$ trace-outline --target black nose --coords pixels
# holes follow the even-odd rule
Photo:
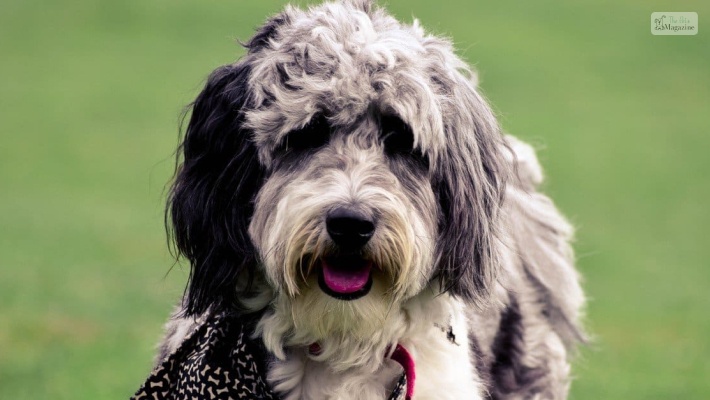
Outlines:
[[[362,248],[372,237],[375,229],[375,225],[371,219],[359,212],[346,208],[337,208],[328,214],[326,220],[327,231],[334,242],[340,247],[345,249],[356,250]]]

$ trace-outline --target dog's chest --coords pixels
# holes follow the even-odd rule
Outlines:
[[[399,340],[399,344],[406,349],[413,363],[413,371],[408,371],[407,378],[414,377],[413,399],[452,399],[482,399],[482,385],[475,371],[468,339],[469,327],[461,305],[457,300],[437,298],[433,301],[440,304],[411,304],[405,309],[409,319],[413,322],[405,335]],[[391,359],[386,359],[380,365],[373,368],[365,368],[336,371],[326,363],[312,361],[305,352],[290,354],[287,360],[270,365],[269,379],[284,399],[379,400],[392,398],[392,392],[403,373],[403,367]],[[405,399],[404,393],[395,399]]]
[[[482,384],[476,372],[468,338],[469,329],[468,322],[463,312],[463,305],[458,301],[451,299],[446,306],[449,312],[448,317],[432,324],[431,328],[403,340],[402,344],[408,348],[414,359],[416,367],[416,382],[414,390],[414,399],[481,399]]]

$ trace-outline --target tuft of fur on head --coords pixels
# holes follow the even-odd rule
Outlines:
[[[404,25],[367,0],[349,0],[301,10],[290,6],[267,22],[246,45],[248,52],[240,61],[216,69],[192,106],[192,112],[181,148],[182,161],[170,194],[168,212],[177,249],[191,262],[191,275],[185,301],[187,314],[198,315],[209,309],[240,306],[251,311],[267,308],[257,330],[271,352],[285,358],[285,346],[318,342],[325,344],[321,357],[339,357],[340,365],[366,364],[365,359],[384,352],[409,322],[401,304],[433,286],[468,301],[483,303],[487,299],[499,264],[498,216],[508,174],[504,142],[493,113],[475,86],[473,73],[455,54],[449,41],[427,34],[416,21]],[[319,261],[340,251],[330,240],[324,224],[327,213],[341,206],[355,209],[377,222],[374,236],[358,255],[373,263],[373,288],[367,296],[353,301],[336,300],[320,291],[316,277]],[[354,351],[338,355],[335,349],[344,345]]]

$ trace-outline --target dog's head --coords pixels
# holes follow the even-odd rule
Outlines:
[[[506,169],[501,152],[504,146],[494,114],[475,88],[469,68],[455,55],[448,41],[426,34],[415,21],[411,26],[402,24],[366,0],[324,4],[304,11],[290,7],[267,22],[247,44],[247,54],[235,63],[216,69],[195,102],[182,146],[182,161],[168,203],[176,246],[191,263],[192,271],[186,301],[187,312],[197,314],[213,306],[233,306],[239,302],[238,280],[261,277],[277,297],[288,300],[296,319],[306,313],[326,321],[329,311],[337,309],[344,324],[353,323],[374,309],[385,310],[396,302],[415,295],[430,284],[468,300],[484,299],[495,275],[497,211],[502,197]],[[327,320],[320,329],[330,329]]]

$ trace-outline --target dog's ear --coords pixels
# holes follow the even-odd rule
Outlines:
[[[502,153],[505,146],[497,121],[487,103],[477,92],[471,80],[457,73],[455,82],[449,89],[453,99],[449,106],[456,108],[448,112],[449,118],[444,121],[447,144],[436,167],[434,187],[438,197],[441,213],[438,242],[439,277],[444,288],[453,294],[470,301],[485,299],[495,278],[498,262],[498,246],[497,239],[498,211],[502,201],[505,183],[508,173],[508,167]]]
[[[180,149],[182,160],[170,192],[166,214],[172,222],[168,229],[180,254],[190,261],[191,272],[184,304],[185,313],[196,316],[213,306],[217,307],[236,303],[236,279],[244,271],[251,277],[256,261],[256,251],[247,233],[249,221],[253,213],[253,199],[263,180],[263,171],[250,133],[243,128],[243,109],[249,98],[247,84],[250,68],[243,63],[219,67],[209,77],[205,87],[191,106],[191,116]]]

